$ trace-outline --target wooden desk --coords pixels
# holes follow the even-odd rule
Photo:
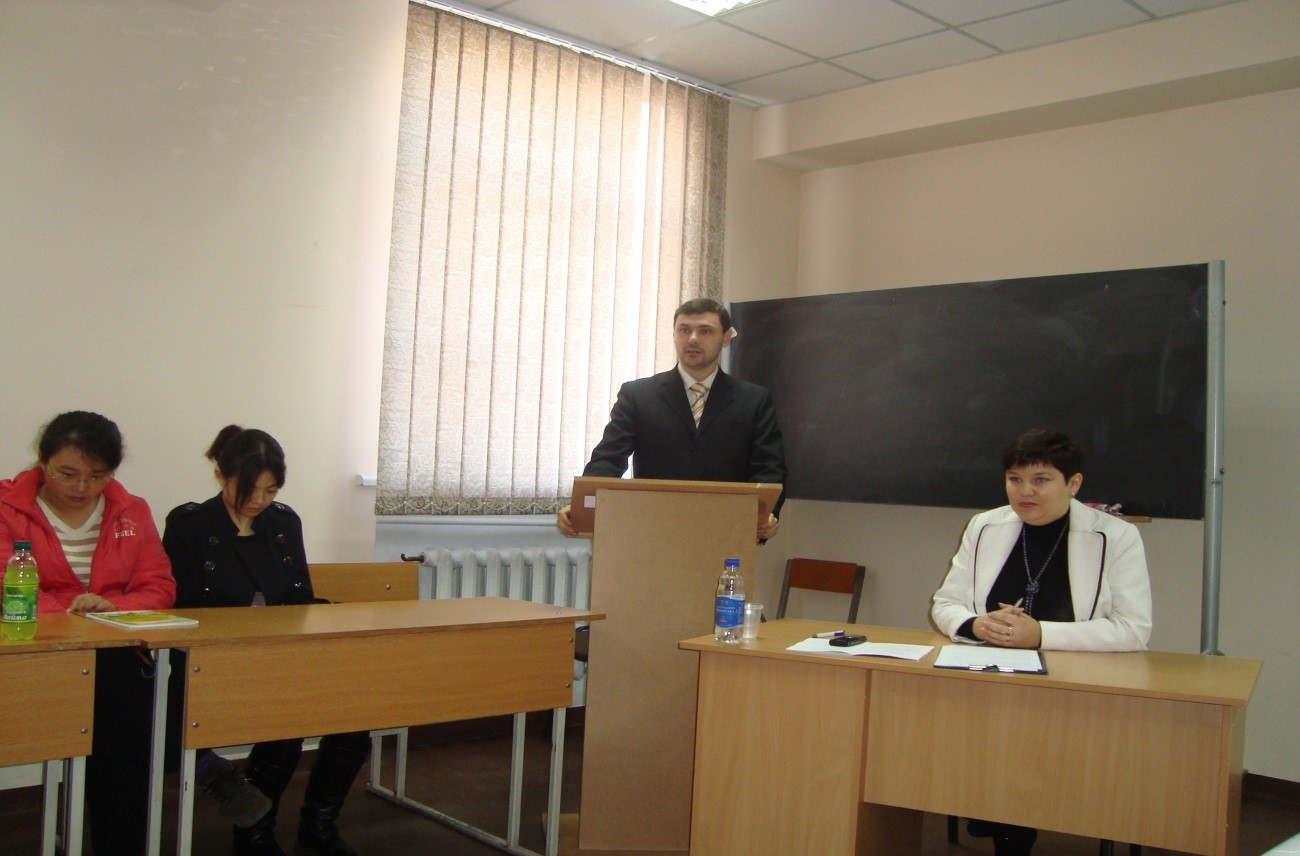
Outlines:
[[[554,708],[560,725],[571,697],[575,621],[602,619],[600,613],[499,598],[472,599],[173,610],[199,620],[198,626],[135,632],[151,647],[159,650],[158,680],[165,689],[167,649],[187,649],[179,853],[189,853],[194,749],[349,731],[358,731]],[[150,853],[158,853],[158,805],[151,816]],[[162,752],[154,752],[154,775],[161,780]],[[562,756],[562,732],[558,750],[553,751],[552,776],[558,776],[556,759]],[[552,815],[559,816],[557,785]],[[557,833],[548,829],[548,846]]]
[[[980,818],[1193,853],[1233,856],[1237,851],[1245,709],[1261,664],[1255,660],[1162,653],[1105,654],[1044,652],[1048,675],[997,675],[932,668],[937,647],[950,641],[932,632],[875,627],[857,627],[873,641],[934,645],[936,651],[919,661],[787,653],[785,647],[835,624],[787,619],[763,624],[758,640],[731,647],[704,636],[680,644],[701,654],[691,844],[693,854],[874,854],[919,853],[921,812]]]
[[[28,641],[0,641],[0,766],[42,763],[44,788],[41,854],[54,855],[58,809],[56,780],[58,763],[63,765],[62,779],[65,787],[64,853],[81,854],[84,812],[85,757],[90,754],[93,737],[95,648],[131,646],[136,640],[84,618],[63,613],[40,614],[35,639]]]

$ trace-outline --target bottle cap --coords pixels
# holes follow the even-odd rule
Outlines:
[[[14,550],[19,551],[23,550],[30,551],[31,549],[31,542],[24,540],[14,541]]]
[[[725,560],[724,567],[740,567],[740,562],[739,558],[735,557],[730,557]]]

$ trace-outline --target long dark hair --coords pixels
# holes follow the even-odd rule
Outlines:
[[[223,479],[237,478],[235,508],[242,506],[251,495],[258,479],[263,472],[271,472],[277,487],[282,487],[286,479],[286,466],[284,453],[280,445],[270,434],[258,429],[244,429],[237,425],[228,425],[219,432],[206,453],[206,457],[214,463]]]

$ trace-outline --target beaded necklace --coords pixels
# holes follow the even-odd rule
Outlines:
[[[1061,528],[1056,541],[1044,562],[1036,573],[1031,572],[1027,550],[1026,525],[1022,525],[1021,541],[1022,545],[1022,553],[1027,579],[1023,609],[1025,614],[1032,615],[1032,610],[1034,597],[1040,588],[1039,581],[1063,540],[1066,532],[1069,528],[1068,519]]]

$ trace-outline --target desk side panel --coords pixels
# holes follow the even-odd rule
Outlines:
[[[869,671],[708,652],[701,654],[690,853],[700,856],[751,856],[757,854],[849,854],[855,852],[860,795],[862,744]]]
[[[413,634],[384,634],[196,647],[189,652],[185,725],[185,748],[213,747],[266,740],[443,721],[569,706],[572,693],[573,627],[561,624],[464,629]]]
[[[90,754],[93,735],[93,718],[95,653],[91,650],[20,654],[4,653],[0,658],[0,767]]]
[[[1223,853],[1223,802],[1228,793],[1223,706],[932,675],[880,673],[873,676],[864,795],[871,802],[1006,822],[1193,853]]]

